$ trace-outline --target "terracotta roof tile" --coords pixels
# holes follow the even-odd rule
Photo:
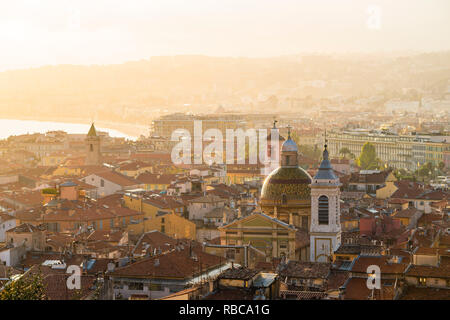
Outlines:
[[[436,267],[436,266],[415,265],[411,265],[411,266],[406,273],[407,276],[424,277],[446,278],[450,278],[450,266],[446,265],[444,266],[440,266]]]
[[[289,260],[286,265],[280,264],[279,267],[279,273],[282,278],[288,277],[301,278],[321,278],[326,279],[330,273],[331,267],[331,263],[310,262],[306,262]]]
[[[372,265],[376,265],[379,266],[382,274],[403,274],[408,266],[407,262],[403,264],[401,260],[400,263],[391,262],[392,257],[388,256],[360,256],[356,259],[351,271],[351,272],[356,273],[360,273],[367,274],[367,268]]]
[[[240,268],[232,268],[228,269],[220,274],[218,278],[219,279],[230,279],[245,280],[249,280],[251,279],[258,274],[259,271],[254,269],[250,269],[242,267],[238,267]]]
[[[400,300],[450,300],[450,289],[446,288],[423,288],[408,286],[405,290],[403,294],[400,298]]]
[[[205,271],[213,267],[217,267],[225,262],[223,258],[203,252],[197,248],[193,248],[192,251],[194,255],[191,257],[189,253],[189,248],[185,247],[184,250],[176,250],[163,254],[143,259],[126,266],[114,269],[116,270],[110,275],[114,277],[141,278],[173,278],[188,279],[199,274],[202,270]]]
[[[147,184],[163,184],[168,185],[172,183],[172,182],[176,180],[177,176],[176,174],[160,174],[146,173],[142,173],[136,178],[139,182]]]

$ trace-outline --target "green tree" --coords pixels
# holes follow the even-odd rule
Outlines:
[[[433,164],[430,162],[426,162],[426,163],[419,167],[417,171],[418,175],[424,178],[429,178],[430,175],[433,174],[434,170]]]
[[[348,154],[349,158],[354,158],[354,154],[351,152],[349,148],[345,147],[344,147],[339,150],[339,154],[343,156],[345,159]]]
[[[307,157],[315,160],[319,160],[322,154],[322,151],[315,144],[314,146],[310,145],[300,144],[300,138],[297,132],[293,131],[291,133],[291,139],[296,143],[298,147],[299,153],[305,157]]]
[[[299,148],[299,153],[305,157],[313,159],[318,161],[321,157],[322,153],[320,149],[319,149],[316,144],[314,147],[309,145],[300,145]]]
[[[416,182],[417,180],[416,173],[408,171],[402,168],[403,169],[394,169],[394,173],[395,177],[399,180],[406,180]]]
[[[7,284],[0,293],[0,300],[45,300],[45,290],[42,277],[40,273],[36,274],[28,274],[24,275],[18,279]]]
[[[357,161],[358,166],[359,166],[364,170],[373,170],[378,169],[380,165],[380,161],[377,157],[375,146],[369,142],[367,142],[363,145],[361,153]]]

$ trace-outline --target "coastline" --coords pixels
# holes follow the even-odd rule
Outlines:
[[[95,125],[101,128],[113,130],[117,131],[133,138],[138,139],[140,135],[149,136],[149,128],[150,124],[146,126],[141,124],[123,123],[104,121],[99,120],[99,121],[94,120]],[[63,123],[72,124],[90,125],[93,122],[84,118],[71,118],[71,119],[55,117],[43,118],[30,117],[22,116],[20,117],[2,116],[1,119],[8,120],[26,121],[47,122]]]

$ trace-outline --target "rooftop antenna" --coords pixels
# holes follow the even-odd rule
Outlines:
[[[327,141],[328,143],[327,136],[327,130],[325,129],[324,137],[325,139],[325,145],[324,146],[326,150],[327,147]]]

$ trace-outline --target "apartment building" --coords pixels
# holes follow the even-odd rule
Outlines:
[[[430,162],[437,166],[444,161],[444,153],[450,151],[450,137],[440,136],[397,135],[371,131],[367,130],[353,130],[355,131],[333,132],[327,134],[329,151],[332,156],[339,156],[339,151],[343,148],[348,148],[357,158],[360,154],[363,146],[366,142],[370,142],[375,146],[378,157],[389,166],[400,169],[403,168],[411,170],[415,170],[426,162]]]

